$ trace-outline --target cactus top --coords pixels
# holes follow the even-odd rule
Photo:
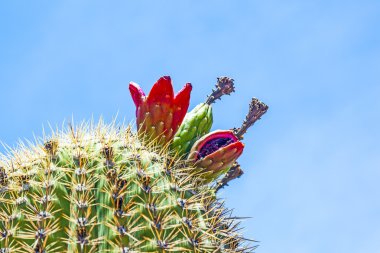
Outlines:
[[[147,96],[137,84],[131,83],[129,88],[136,107],[137,133],[133,132],[131,126],[85,123],[55,132],[49,137],[45,136],[35,144],[22,145],[5,155],[0,155],[0,253],[57,253],[61,252],[76,253],[114,252],[129,253],[181,253],[185,252],[204,253],[241,253],[253,251],[239,231],[238,221],[216,196],[218,190],[244,173],[236,162],[245,147],[241,141],[246,130],[258,120],[267,110],[267,106],[257,100],[252,101],[250,111],[241,127],[231,130],[218,130],[208,133],[212,124],[211,104],[221,96],[234,91],[233,79],[225,77],[219,79],[216,88],[208,99],[186,116],[192,87],[188,82],[175,96],[170,77],[164,76],[157,81]]]

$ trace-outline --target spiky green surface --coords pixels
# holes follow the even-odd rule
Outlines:
[[[201,103],[193,109],[193,110],[186,114],[185,118],[173,139],[172,148],[177,151],[179,155],[184,155],[188,154],[191,148],[196,141],[201,137],[210,131],[213,122],[212,107],[210,104],[205,103]]]
[[[229,217],[229,212],[216,198],[214,189],[204,185],[199,180],[199,172],[179,158],[172,157],[166,149],[159,148],[153,143],[143,145],[129,127],[106,126],[100,123],[96,126],[84,124],[77,128],[55,133],[51,138],[41,140],[40,144],[23,146],[0,158],[0,214],[1,252],[125,252],[249,252],[239,234],[234,219]]]

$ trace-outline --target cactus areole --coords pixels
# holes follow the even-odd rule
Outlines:
[[[46,253],[68,252],[73,253],[113,252],[126,253],[166,252],[229,253],[252,252],[255,246],[241,234],[238,219],[231,216],[231,211],[227,209],[217,196],[219,190],[244,173],[237,162],[245,147],[241,141],[247,130],[267,111],[268,107],[257,99],[252,99],[248,114],[241,127],[230,130],[216,130],[211,132],[213,118],[211,105],[223,96],[235,92],[234,80],[227,77],[218,78],[215,87],[205,101],[187,113],[192,87],[189,82],[175,95],[170,77],[164,76],[155,83],[147,96],[137,83],[130,83],[129,89],[136,108],[137,133],[130,125],[95,123],[83,123],[78,126],[70,126],[43,137],[34,144],[20,144],[16,149],[9,149],[7,154],[0,155],[0,252],[7,253],[19,252]]]

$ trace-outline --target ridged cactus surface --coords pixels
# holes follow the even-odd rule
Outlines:
[[[244,146],[239,139],[251,123],[249,115],[241,128],[228,131],[218,131],[207,134],[212,125],[204,126],[201,134],[184,132],[184,124],[193,125],[202,122],[197,113],[188,114],[182,126],[192,85],[188,85],[174,97],[170,77],[163,77],[157,82],[147,97],[138,85],[131,83],[130,90],[137,109],[137,132],[133,131],[131,126],[99,123],[86,123],[53,133],[50,137],[44,137],[35,144],[21,145],[0,158],[0,252],[32,252],[36,253],[67,252],[89,253],[94,252],[211,252],[219,253],[248,252],[252,251],[239,231],[239,225],[217,197],[217,190],[242,173],[235,163]],[[172,143],[179,142],[184,138],[184,142],[192,142],[185,149]],[[255,116],[257,120],[267,108],[263,106]]]

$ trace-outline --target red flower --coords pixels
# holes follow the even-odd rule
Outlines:
[[[159,143],[164,144],[172,140],[173,137],[183,120],[187,112],[189,105],[190,95],[192,88],[191,84],[187,83],[175,96],[170,76],[163,76],[154,84],[148,96],[145,95],[145,94],[138,84],[131,82],[129,86],[130,92],[136,107],[137,128],[140,133],[144,133],[150,141],[156,139]]]
[[[194,162],[195,166],[202,169],[203,172],[205,172],[207,177],[213,178],[217,177],[226,172],[235,162],[242,153],[244,148],[244,144],[239,140],[231,130],[217,130],[206,135],[197,141],[192,148],[188,159]]]

